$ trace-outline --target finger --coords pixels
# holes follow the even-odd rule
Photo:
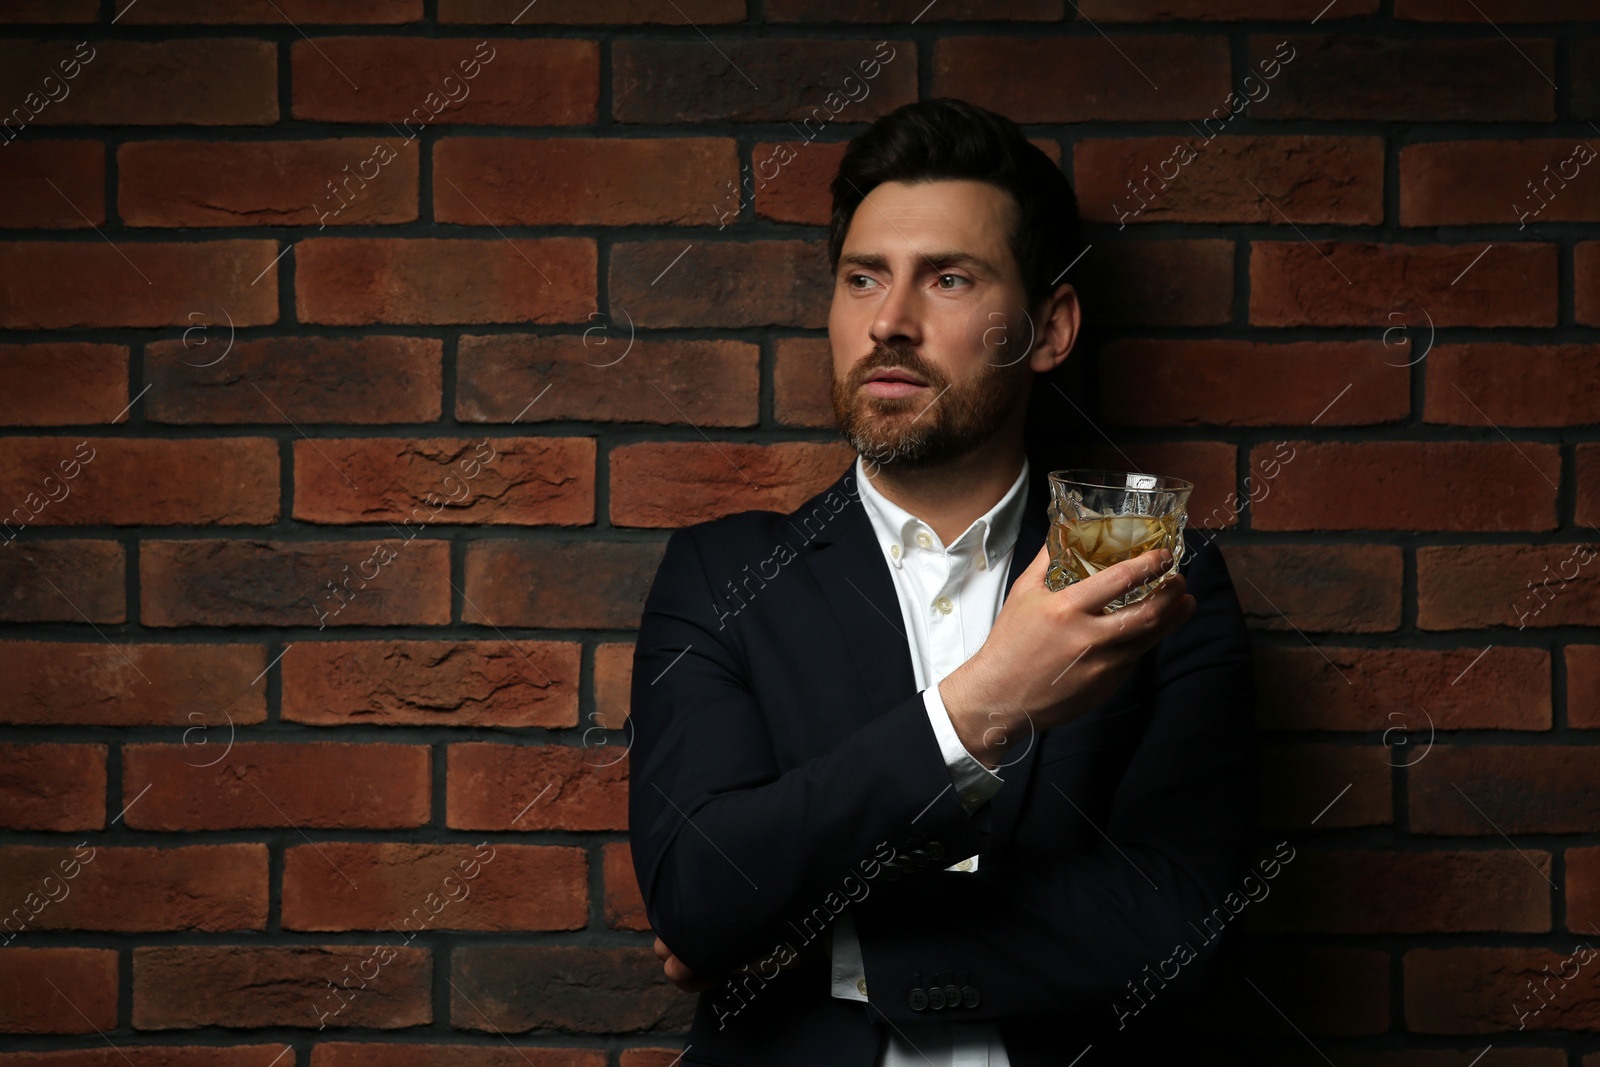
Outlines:
[[[672,954],[662,939],[658,937],[655,940],[653,948],[655,953],[659,959],[665,960],[671,956]]]
[[[1047,539],[1028,566],[1011,585],[1011,589],[1022,588],[1031,588],[1044,584],[1044,578],[1050,564],[1049,544]]]
[[[1166,571],[1172,561],[1172,553],[1165,548],[1144,552],[1130,559],[1111,566],[1069,587],[1082,607],[1087,611],[1100,612],[1113,600],[1156,578]]]

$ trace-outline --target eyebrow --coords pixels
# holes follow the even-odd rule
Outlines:
[[[964,266],[978,273],[997,278],[1000,272],[986,260],[974,254],[957,249],[949,249],[920,254],[923,260],[937,266]],[[839,262],[841,267],[852,266],[874,270],[886,270],[888,266],[887,258],[881,254],[865,252],[842,253]]]

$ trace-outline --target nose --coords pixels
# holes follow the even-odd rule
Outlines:
[[[870,337],[880,345],[920,345],[922,341],[920,322],[921,300],[915,286],[907,283],[890,284],[875,314],[869,332]]]

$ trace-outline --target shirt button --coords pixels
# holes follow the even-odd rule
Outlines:
[[[856,988],[863,996],[867,996],[867,985],[864,977],[856,980]]]
[[[931,539],[926,531],[919,531],[916,536],[916,542],[920,547],[927,548],[931,547]]]
[[[974,863],[973,859],[969,857],[956,864],[956,868],[962,871],[970,871],[974,868]]]
[[[900,546],[897,544],[890,546],[889,552],[892,557],[898,558],[900,554]]]
[[[986,557],[980,554],[978,558],[978,564],[979,569],[986,569]]]
[[[953,606],[949,598],[945,597],[940,597],[934,604],[941,613],[947,615],[951,613]]]

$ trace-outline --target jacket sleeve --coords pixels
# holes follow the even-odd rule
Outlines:
[[[887,709],[861,707],[862,726],[830,752],[781,772],[732,620],[716,608],[692,526],[672,534],[644,606],[633,661],[630,719],[634,733],[629,754],[629,824],[631,855],[651,927],[684,964],[696,972],[716,975],[770,955],[782,941],[799,951],[812,925],[835,919],[884,862],[928,839],[977,852],[980,830],[959,803],[921,692]]]
[[[971,1023],[1103,1010],[1109,1023],[1118,999],[1135,1006],[1126,984],[1181,964],[1188,974],[1205,969],[1210,957],[1206,938],[1244,906],[1241,883],[1255,855],[1259,812],[1259,761],[1254,732],[1253,683],[1243,619],[1219,550],[1208,544],[1185,569],[1198,612],[1135,667],[1151,672],[1146,697],[1152,704],[1149,723],[1117,786],[1109,814],[1090,832],[1096,843],[1085,851],[1044,860],[1031,856],[969,874],[931,873],[890,886],[857,909],[855,921],[873,1004],[895,1023],[930,1020]],[[966,975],[982,996],[978,1007],[949,1012],[913,1011],[909,1002],[919,971],[925,987],[936,974]],[[1069,820],[1085,818],[1055,793],[1048,767],[1036,767],[1030,803]],[[1192,948],[1196,961],[1173,957],[1181,942]],[[1203,927],[1215,907],[1225,907],[1220,918]]]

